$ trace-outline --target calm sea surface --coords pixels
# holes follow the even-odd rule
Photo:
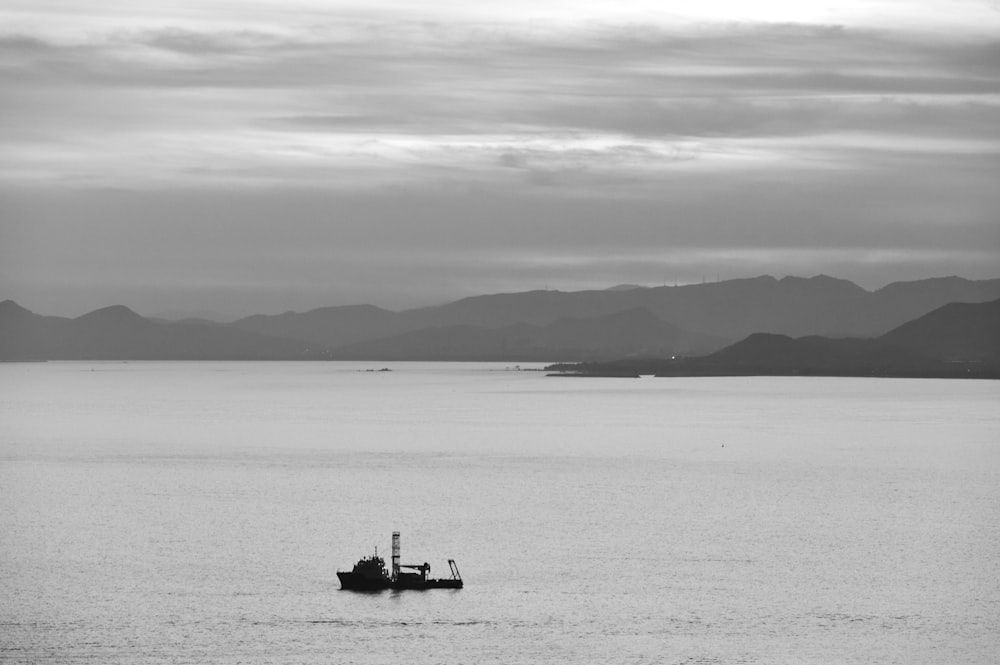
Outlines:
[[[997,663],[1000,650],[1000,382],[800,378],[566,379],[486,364],[392,364],[392,372],[368,372],[382,365],[327,363],[49,363],[0,365],[0,659],[14,662],[229,663]],[[447,574],[446,559],[456,558],[466,589],[363,594],[341,591],[335,573],[374,549],[388,555],[391,531],[402,531],[403,562],[430,562],[434,576]]]

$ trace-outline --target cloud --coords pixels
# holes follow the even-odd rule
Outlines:
[[[289,34],[246,31],[210,32],[173,28],[113,32],[84,41],[59,43],[24,34],[0,37],[0,50],[34,59],[6,65],[3,70],[41,83],[85,79],[105,85],[122,85],[260,88],[317,85],[378,87],[389,83],[401,85],[406,92],[442,85],[459,92],[524,94],[528,93],[598,95],[637,90],[640,84],[660,83],[648,94],[670,96],[735,92],[866,93],[998,93],[996,74],[1000,42],[957,38],[952,41],[865,31],[850,31],[837,26],[739,25],[683,32],[655,28],[597,27],[536,34],[530,30],[499,31],[474,25],[361,23]]]
[[[175,27],[117,30],[84,41],[62,42],[24,34],[0,38],[0,49],[12,55],[0,69],[10,110],[0,125],[0,140],[10,148],[0,174],[31,179],[44,176],[43,160],[52,178],[83,183],[135,180],[140,187],[199,181],[279,182],[356,185],[441,179],[480,182],[488,172],[502,185],[513,167],[528,171],[524,185],[630,186],[684,162],[697,169],[786,166],[804,153],[786,141],[765,145],[765,139],[855,134],[984,137],[996,121],[1000,87],[990,58],[998,47],[980,40],[933,40],[832,26],[736,25],[690,30],[601,26],[533,31],[457,24],[421,24],[354,20],[332,29],[199,31]],[[24,131],[45,135],[33,151]],[[155,156],[138,171],[132,165],[146,152]],[[802,168],[820,166],[816,151]],[[826,166],[844,164],[846,149]]]
[[[8,23],[0,47],[0,281],[39,294],[75,280],[110,294],[122,276],[147,290],[167,284],[189,296],[198,282],[228,301],[251,282],[275,304],[297,292],[312,294],[282,307],[365,301],[394,305],[499,289],[657,281],[666,266],[675,266],[681,280],[719,273],[822,271],[879,281],[878,262],[894,266],[893,280],[927,271],[984,275],[997,253],[995,174],[1000,170],[1000,41],[977,30],[912,30],[910,25],[747,23],[624,19],[606,3],[581,4],[579,23],[551,17],[533,24],[509,8],[474,3],[452,15],[433,2],[426,21],[399,7],[302,3],[295,12],[256,2],[239,14],[220,12],[218,3],[179,3],[175,12],[43,4]],[[892,17],[902,4],[877,4]],[[707,16],[725,3],[707,3]]]

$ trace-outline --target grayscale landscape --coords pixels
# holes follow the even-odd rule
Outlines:
[[[1000,652],[1000,39],[1000,5],[990,0],[617,1],[179,0],[6,0],[0,8],[0,658],[2,663],[559,663],[992,665]]]

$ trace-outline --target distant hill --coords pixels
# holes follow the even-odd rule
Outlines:
[[[763,333],[757,333],[727,348],[698,360],[696,364],[708,368],[733,370],[737,373],[781,374],[895,375],[938,365],[937,361],[876,340],[851,338],[832,339],[818,336],[811,336],[795,339],[786,336]]]
[[[619,284],[607,288],[606,291],[629,291],[631,290],[647,288],[643,286],[634,284]]]
[[[943,305],[950,303],[974,303],[991,301],[1000,298],[1000,280],[971,281],[955,276],[914,281],[892,283],[872,293],[876,311],[875,317],[882,317],[882,325],[889,321],[894,321],[883,332],[912,319],[919,317]]]
[[[1000,299],[991,302],[974,304],[966,303],[951,303],[898,327],[879,338],[880,342],[931,358],[947,361],[983,361],[1000,359]]]
[[[560,367],[564,371],[617,376],[625,374],[690,375],[739,375],[748,374],[781,375],[892,376],[906,376],[1000,378],[1000,300],[983,303],[950,303],[874,339],[809,336],[798,338],[769,333],[755,333],[728,347],[705,356],[678,360],[635,361],[623,360],[610,363]]]
[[[236,359],[255,360],[278,359],[319,359],[327,356],[327,350],[295,340],[278,339],[215,324],[183,323],[159,323],[142,317],[125,306],[113,306],[94,311],[75,319],[37,315],[11,301],[0,302],[0,360],[195,360]]]
[[[175,322],[144,318],[122,306],[106,308],[75,319],[38,316],[10,301],[0,304],[0,359],[29,358],[326,358],[414,359],[594,360],[628,356],[703,354],[759,332],[797,339],[810,336],[875,338],[950,302],[978,303],[1000,299],[1000,280],[972,281],[954,277],[891,284],[873,293],[845,280],[820,275],[810,278],[766,276],[684,286],[640,287],[621,285],[607,289],[563,293],[549,290],[475,296],[438,306],[394,312],[369,305],[325,307],[301,313],[250,316],[230,324],[193,319]],[[895,346],[923,354],[923,348],[914,337],[911,343],[894,342]],[[943,326],[927,337],[945,334]]]
[[[637,308],[600,317],[560,320],[545,326],[518,324],[497,328],[468,325],[457,325],[422,329],[383,339],[340,347],[333,353],[338,358],[392,360],[416,358],[440,360],[506,360],[510,361],[551,360],[595,360],[637,355],[649,357],[708,351],[720,347],[722,340],[701,334],[684,331],[660,320],[644,309]]]
[[[754,332],[775,332],[794,335],[827,333],[840,334],[864,327],[868,335],[873,326],[853,321],[868,309],[866,304],[873,295],[850,282],[821,276],[812,279],[786,278],[779,280],[766,277],[673,287],[659,287],[618,291],[585,291],[566,293],[555,291],[545,291],[479,296],[436,307],[403,313],[420,325],[466,324],[495,327],[517,322],[546,325],[562,318],[585,318],[602,316],[627,309],[643,308],[662,320],[686,330],[699,332],[734,341]],[[906,320],[901,319],[876,334]],[[996,288],[1000,298],[1000,281]],[[934,303],[927,311],[942,303]]]
[[[386,337],[415,329],[400,314],[370,305],[356,305],[319,308],[302,313],[288,312],[278,315],[255,315],[238,320],[231,325],[236,328],[276,337],[300,340],[330,348]]]
[[[333,348],[392,337],[419,330],[464,326],[495,329],[522,324],[546,326],[564,319],[595,319],[628,310],[643,309],[669,325],[732,342],[758,331],[799,337],[809,335],[875,337],[949,302],[979,302],[1000,298],[1000,279],[975,282],[955,277],[894,284],[872,293],[848,281],[824,276],[809,278],[765,276],[694,285],[565,292],[547,290],[475,296],[439,306],[394,312],[367,305],[323,308],[300,314],[258,315],[237,321],[234,326],[264,334],[301,340]]]

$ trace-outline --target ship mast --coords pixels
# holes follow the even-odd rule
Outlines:
[[[400,569],[400,532],[395,530],[392,534],[392,569],[391,578],[394,582],[398,577]]]

